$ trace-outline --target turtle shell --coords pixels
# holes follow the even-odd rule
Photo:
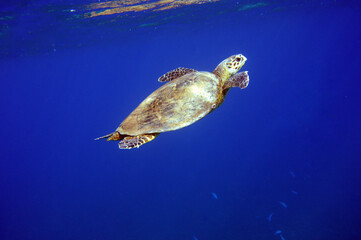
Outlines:
[[[148,96],[119,126],[117,130],[120,134],[134,136],[149,133],[158,133],[175,130],[185,127],[197,121],[205,116],[213,110],[216,105],[218,97],[221,92],[220,83],[218,79],[215,75],[208,72],[192,72],[169,82],[165,84]]]

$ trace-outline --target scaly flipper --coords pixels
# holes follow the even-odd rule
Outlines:
[[[223,87],[223,90],[227,90],[232,87],[239,87],[242,89],[246,88],[248,86],[249,80],[248,71],[243,71],[245,72],[241,72],[234,75],[226,81]]]
[[[164,82],[171,81],[175,79],[185,75],[192,72],[196,72],[196,70],[192,69],[185,68],[181,67],[178,68],[173,70],[161,76],[158,80],[160,82]]]
[[[122,149],[131,149],[136,147],[138,148],[142,145],[153,140],[155,137],[159,135],[159,133],[154,133],[152,134],[147,134],[136,136],[129,136],[125,137],[122,141],[119,142],[119,148]]]

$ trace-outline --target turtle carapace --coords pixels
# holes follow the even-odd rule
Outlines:
[[[124,120],[114,132],[105,136],[95,139],[107,138],[107,141],[114,140],[119,141],[119,148],[126,149],[137,148],[157,137],[160,133],[179,129],[187,126],[199,120],[221,105],[230,88],[234,87],[245,88],[249,82],[248,71],[237,73],[248,59],[241,54],[237,54],[226,59],[219,64],[212,73],[185,68],[178,68],[161,76],[158,81],[166,83],[151,94]]]

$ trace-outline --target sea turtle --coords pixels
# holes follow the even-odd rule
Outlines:
[[[187,126],[199,120],[221,105],[230,88],[235,87],[246,88],[249,82],[248,71],[237,73],[244,64],[247,59],[241,54],[237,54],[229,57],[221,62],[212,73],[185,68],[178,68],[161,76],[158,81],[166,83],[151,94],[126,118],[114,132],[105,136],[96,139],[108,138],[107,141],[114,140],[120,140],[119,145],[119,149],[125,149],[138,148],[142,145],[152,140],[163,132],[176,130]]]

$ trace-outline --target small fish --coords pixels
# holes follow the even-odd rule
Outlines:
[[[293,190],[291,190],[291,193],[295,194],[293,195],[298,195],[298,192]]]
[[[218,200],[218,197],[216,193],[212,192],[211,191],[212,196],[217,200]]]
[[[271,222],[271,218],[272,220],[273,213],[271,213],[268,217],[268,222]]]
[[[288,207],[286,203],[281,201],[278,202],[285,208],[287,208]]]
[[[281,233],[280,236],[281,240],[285,240],[285,239]]]
[[[278,231],[275,231],[274,235],[279,235],[283,232],[280,230],[276,230]]]
[[[294,172],[292,171],[289,172],[292,177],[295,178],[296,178],[296,176]]]

